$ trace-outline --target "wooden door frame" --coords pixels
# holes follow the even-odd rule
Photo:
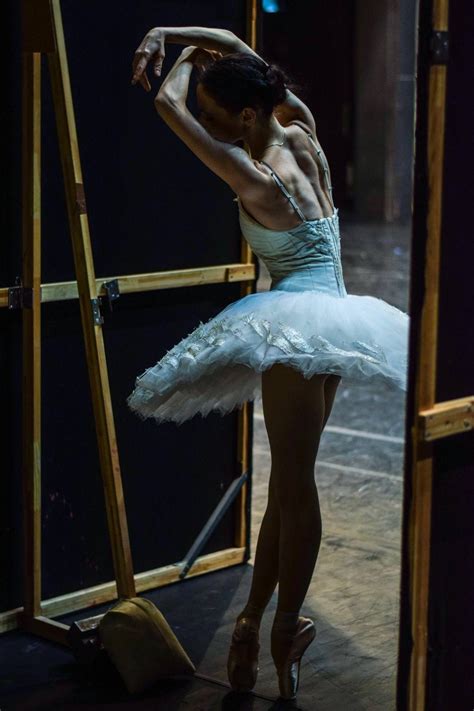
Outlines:
[[[411,303],[410,364],[406,442],[402,552],[399,662],[397,684],[397,710],[424,711],[427,707],[429,644],[428,630],[433,473],[435,440],[472,429],[474,425],[474,396],[469,393],[465,397],[445,402],[436,402],[439,291],[445,132],[445,113],[449,40],[448,12],[450,0],[418,0],[418,33],[413,216],[413,231],[411,277]]]

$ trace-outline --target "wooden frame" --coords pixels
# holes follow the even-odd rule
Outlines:
[[[406,695],[403,691],[403,708],[409,711],[424,711],[427,707],[429,585],[434,448],[431,441],[473,428],[473,396],[441,403],[435,403],[436,393],[438,326],[438,308],[444,154],[446,85],[447,81],[447,41],[449,0],[432,0],[428,9],[431,15],[431,27],[427,27],[428,21],[424,19],[419,33],[430,33],[431,46],[426,53],[429,57],[426,116],[424,103],[417,116],[423,133],[427,122],[426,152],[416,158],[421,176],[426,166],[428,180],[424,251],[423,300],[416,340],[412,345],[416,360],[411,437],[411,461],[408,465],[408,474],[411,478],[411,505],[408,515],[407,536],[409,557],[407,574],[408,596],[411,624],[411,647]],[[424,205],[415,206],[415,210],[424,211]]]
[[[246,402],[239,411],[237,477],[196,540],[204,542],[229,506],[235,502],[236,531],[234,547],[198,557],[199,546],[194,545],[183,568],[182,562],[134,575],[131,554],[102,330],[99,296],[112,297],[107,287],[113,282],[123,293],[224,282],[242,282],[241,297],[252,293],[256,275],[256,259],[246,241],[241,239],[241,263],[99,279],[95,277],[61,13],[60,0],[23,0],[22,120],[23,124],[23,283],[0,290],[0,307],[23,308],[23,451],[22,476],[24,511],[24,545],[25,585],[23,607],[0,614],[0,633],[20,626],[30,632],[67,646],[69,626],[51,619],[51,615],[60,615],[179,581],[185,574],[192,577],[247,561],[250,536],[248,525],[249,412],[250,404]],[[107,513],[107,518],[116,580],[45,601],[41,597],[41,302],[79,298]],[[77,281],[41,285],[41,53],[48,56]],[[256,0],[247,0],[247,41],[255,48],[257,11]]]

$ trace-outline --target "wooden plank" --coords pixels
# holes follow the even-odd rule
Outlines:
[[[462,432],[472,430],[474,426],[474,396],[460,398],[435,404],[432,408],[420,411],[419,416],[419,430],[420,438],[425,441],[431,441]]]
[[[41,597],[41,311],[40,303],[41,295],[40,283],[41,279],[41,54],[22,53],[22,226],[23,286],[33,289],[32,308],[23,309],[22,328],[23,371],[22,384],[22,481],[24,581],[23,588],[25,610],[32,616],[39,614]]]
[[[102,284],[112,280],[118,280],[118,287],[121,294],[203,285],[217,283],[230,283],[255,280],[256,272],[256,267],[254,263],[235,263],[203,267],[130,275],[96,277],[96,291],[99,296],[106,296],[106,291]],[[74,299],[78,298],[77,280],[44,284],[41,285],[41,303]],[[8,287],[0,288],[0,308],[8,306]]]
[[[42,601],[40,613],[50,618],[103,604],[117,599],[117,587],[114,580],[100,585]],[[185,579],[220,570],[244,562],[245,548],[230,548],[204,555],[196,559]],[[135,577],[136,589],[138,593],[176,583],[184,582],[179,576],[179,563],[139,573]],[[22,607],[0,613],[0,634],[18,628],[18,615],[24,611]]]
[[[446,78],[446,66],[431,66],[429,72],[428,105],[427,167],[428,171],[429,193],[427,216],[427,235],[425,251],[424,298],[417,347],[418,358],[415,382],[412,475],[413,502],[409,517],[411,600],[411,618],[413,647],[410,663],[408,698],[408,711],[424,711],[426,703],[428,644],[428,622],[433,456],[432,445],[421,440],[419,429],[419,412],[433,407],[435,401],[439,279],[444,151]],[[446,30],[448,26],[448,0],[433,0],[432,25],[434,30]],[[425,155],[417,160],[425,161]]]
[[[134,596],[135,592],[132,561],[112,407],[102,328],[94,319],[91,303],[97,296],[93,259],[83,187],[83,183],[62,20],[59,0],[51,0],[57,52],[48,56],[59,142],[60,155],[64,178],[68,215],[72,241],[86,354],[98,443],[100,464],[104,487],[108,526],[119,596]]]

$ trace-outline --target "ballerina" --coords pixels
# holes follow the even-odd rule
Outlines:
[[[139,417],[181,423],[200,413],[203,417],[213,410],[223,415],[246,402],[261,397],[271,454],[271,470],[266,511],[259,532],[251,587],[247,604],[237,618],[230,645],[227,667],[232,689],[246,691],[254,687],[258,674],[259,631],[262,615],[278,583],[278,602],[271,632],[271,652],[278,676],[280,694],[284,699],[296,698],[302,656],[317,634],[313,619],[299,615],[315,568],[321,540],[321,516],[314,470],[321,435],[331,411],[341,377],[360,380],[381,379],[391,386],[406,389],[408,315],[374,296],[347,295],[342,272],[338,210],[333,201],[329,164],[317,138],[315,120],[309,108],[290,90],[288,76],[278,67],[266,62],[231,31],[204,27],[156,27],[147,34],[134,55],[132,83],[151,91],[145,67],[152,61],[156,77],[161,75],[166,42],[187,44],[164,80],[154,102],[159,115],[192,152],[235,191],[241,231],[253,250],[266,264],[272,279],[269,291],[251,294],[233,302],[206,323],[201,323],[139,377],[126,403]],[[193,66],[199,71],[196,95],[200,113],[197,120],[185,105]]]

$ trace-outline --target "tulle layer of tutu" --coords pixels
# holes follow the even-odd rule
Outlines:
[[[307,379],[317,373],[331,373],[353,380],[381,379],[391,387],[406,390],[408,333],[409,315],[382,300],[369,296],[349,295],[341,297],[316,291],[288,292],[275,290],[251,294],[230,304],[216,316],[198,326],[164,355],[156,364],[137,377],[134,391],[127,399],[128,407],[143,419],[152,417],[159,421],[173,421],[180,424],[199,413],[204,417],[212,411],[225,415],[245,402],[261,398],[261,373],[277,362],[296,368]]]

